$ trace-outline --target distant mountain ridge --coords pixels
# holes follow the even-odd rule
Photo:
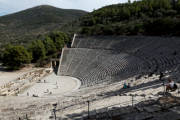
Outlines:
[[[39,6],[35,7],[12,14],[7,15],[3,16],[0,17],[0,45],[7,43],[12,43],[23,44],[31,42],[32,40],[37,38],[37,37],[45,34],[51,31],[55,30],[59,30],[62,26],[62,25],[67,24],[67,23],[79,18],[80,17],[86,14],[87,12],[80,10],[66,9],[62,9],[46,5],[41,5],[43,6]]]

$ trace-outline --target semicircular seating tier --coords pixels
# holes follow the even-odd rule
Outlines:
[[[93,36],[89,37],[81,36],[77,36],[72,44],[72,48],[64,48],[61,58],[60,64],[59,66],[58,75],[70,76],[78,78],[82,83],[84,87],[106,82],[107,83],[117,82],[125,79],[130,77],[142,75],[146,74],[163,72],[167,70],[172,69],[178,65],[180,56],[179,51],[180,53],[180,39],[177,37],[170,38],[161,37],[133,36],[129,37],[125,36]]]

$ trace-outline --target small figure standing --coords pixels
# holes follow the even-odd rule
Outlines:
[[[160,73],[159,80],[163,80],[161,79],[165,76],[164,75],[161,71]]]
[[[126,89],[127,88],[127,84],[125,82],[123,85],[123,89]]]
[[[127,88],[130,88],[131,87],[130,83],[128,83]]]
[[[29,92],[27,92],[27,96],[29,96]]]
[[[166,92],[169,92],[169,90],[173,90],[172,91],[177,89],[177,86],[171,78],[170,80],[169,78],[168,83],[166,86]]]

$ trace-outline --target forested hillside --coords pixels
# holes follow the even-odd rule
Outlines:
[[[18,44],[23,44],[31,43],[33,40],[45,35],[46,34],[52,31],[59,30],[64,24],[68,24],[67,23],[77,19],[82,16],[86,14],[87,12],[79,10],[67,9],[63,9],[52,7],[53,6],[41,5],[43,6],[39,6],[22,11],[17,13],[4,16],[0,17],[0,46],[3,44],[9,43]]]
[[[94,35],[102,34],[106,35],[110,35],[114,34],[119,35],[140,35],[138,34],[145,35],[172,35],[179,36],[180,34],[180,0],[148,0],[134,1],[132,4],[130,0],[129,1],[128,3],[112,5],[104,7],[100,9],[96,10],[89,14],[84,16],[81,20],[81,26],[82,28],[81,33],[85,34]]]

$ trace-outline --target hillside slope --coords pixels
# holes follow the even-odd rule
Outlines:
[[[0,44],[3,44],[11,42],[20,44],[21,43],[27,43],[36,38],[49,32],[49,31],[56,30],[61,28],[61,26],[78,18],[86,14],[87,12],[79,10],[64,9],[56,8],[51,6],[43,5],[44,6],[39,6],[22,11],[17,13],[4,16],[0,17]]]
[[[86,15],[81,19],[81,25],[82,29],[81,33],[85,34],[96,35],[102,34],[107,35],[113,35],[111,34],[120,35],[140,35],[138,34],[145,35],[172,35],[179,36],[180,34],[180,0],[141,0],[139,1],[135,1],[132,3],[129,1],[128,3],[118,4],[107,6],[104,7],[94,11],[93,12]]]

